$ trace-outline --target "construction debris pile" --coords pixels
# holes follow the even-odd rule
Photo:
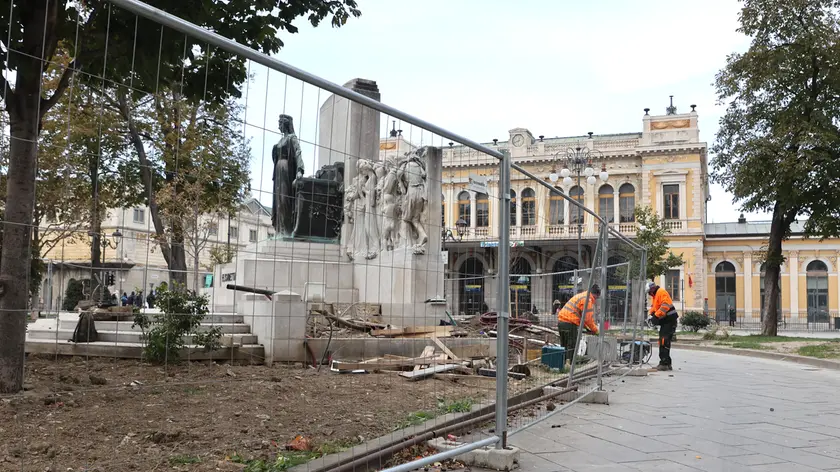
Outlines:
[[[470,344],[463,342],[452,343],[448,347],[444,340],[455,338],[483,338],[488,340],[497,336],[496,325],[496,314],[491,312],[478,316],[449,317],[449,323],[438,326],[414,326],[398,327],[383,323],[378,305],[356,303],[351,305],[323,305],[312,308],[306,329],[309,338],[330,338],[428,339],[428,343],[420,355],[412,357],[388,354],[374,358],[361,360],[332,358],[332,352],[328,356],[331,371],[342,373],[376,373],[385,371],[398,372],[400,376],[413,381],[430,378],[435,378],[465,384],[491,386],[483,380],[491,381],[496,377],[495,356],[490,355],[492,342]],[[531,318],[512,318],[510,324],[510,352],[508,377],[521,380],[531,376],[531,369],[545,363],[545,347],[563,350],[555,344],[559,341],[556,331],[538,324],[538,319]]]

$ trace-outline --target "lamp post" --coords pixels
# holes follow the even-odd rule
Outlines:
[[[564,186],[570,187],[574,182],[571,176],[576,176],[578,187],[583,191],[581,180],[584,175],[587,183],[591,186],[596,184],[599,177],[602,182],[607,182],[609,175],[605,166],[603,153],[588,146],[583,147],[579,145],[574,148],[567,148],[564,156],[561,151],[554,155],[554,166],[549,176],[550,182],[555,183],[562,177]],[[577,238],[577,252],[578,266],[582,266],[582,252],[581,248],[582,232],[582,222],[579,218],[577,222],[578,231]],[[595,170],[593,166],[593,161],[600,161],[601,168],[597,179]],[[556,161],[562,162],[563,166],[558,176],[556,169]],[[593,142],[593,133],[589,131],[589,144]]]
[[[467,231],[467,223],[463,218],[459,218],[456,223],[456,230],[459,237],[460,242],[463,238]]]

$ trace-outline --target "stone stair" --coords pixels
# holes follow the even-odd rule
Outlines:
[[[62,312],[55,318],[42,318],[28,325],[26,339],[26,352],[36,354],[96,356],[126,358],[142,358],[142,332],[139,327],[132,327],[133,321],[97,321],[95,325],[99,336],[99,341],[92,343],[74,343],[70,342],[78,322],[78,313]],[[257,335],[251,333],[251,328],[245,321],[243,316],[230,312],[215,311],[207,315],[199,327],[200,332],[216,327],[221,328],[222,334],[221,343],[223,348],[212,352],[206,352],[200,347],[192,344],[192,335],[184,336],[187,347],[181,355],[182,359],[199,360],[242,360],[261,364],[264,357],[264,347],[258,343]]]

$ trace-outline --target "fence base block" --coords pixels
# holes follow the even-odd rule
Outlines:
[[[569,402],[577,400],[580,398],[579,402],[581,403],[596,404],[609,405],[609,397],[607,391],[593,391],[584,393],[582,392],[573,391],[555,397],[556,400],[561,401]],[[555,387],[546,387],[544,390],[547,395],[553,391],[563,390]]]
[[[505,449],[497,449],[494,447],[487,447],[478,449],[462,454],[455,458],[468,466],[479,467],[492,470],[505,471],[513,470],[519,467],[520,449],[513,447],[509,447]],[[454,441],[450,441],[443,438],[436,438],[429,441],[428,445],[436,449],[441,452],[445,452],[465,445],[465,443]]]
[[[623,367],[625,368],[620,368],[616,370],[613,374],[617,376],[625,375],[632,377],[644,377],[648,376],[649,372],[647,370],[639,368],[631,368]]]

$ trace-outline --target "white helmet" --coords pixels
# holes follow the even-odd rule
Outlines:
[[[652,289],[651,288],[655,286],[655,283],[652,281],[648,281],[646,284],[646,292],[648,292]]]

